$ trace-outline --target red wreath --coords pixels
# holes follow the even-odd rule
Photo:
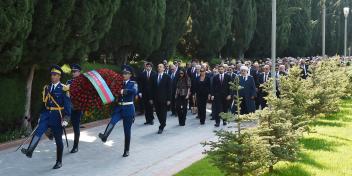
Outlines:
[[[99,108],[97,109],[102,109],[104,106],[102,101],[100,97],[94,87],[88,79],[82,73],[79,77],[75,78],[70,86],[70,90],[71,100],[75,109],[79,109],[85,111],[89,111]],[[105,81],[115,98],[116,100],[120,94],[120,92],[122,88],[123,79],[122,75],[119,74],[111,70],[107,69],[99,69],[95,71],[97,71]]]

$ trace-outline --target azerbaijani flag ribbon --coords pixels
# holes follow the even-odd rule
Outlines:
[[[86,73],[84,73],[84,76],[88,78],[88,79],[92,84],[98,93],[103,103],[103,104],[107,104],[113,102],[115,98],[112,93],[110,89],[107,85],[105,81],[97,71],[93,70]]]

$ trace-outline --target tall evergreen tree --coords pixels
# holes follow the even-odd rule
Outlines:
[[[81,60],[85,57],[91,52],[96,51],[99,47],[100,41],[111,28],[112,19],[118,9],[120,5],[121,0],[88,0],[90,1],[82,0],[76,0],[74,12],[69,22],[68,28],[70,32],[65,42],[64,49],[64,59],[70,62],[70,60]]]
[[[126,62],[128,57],[134,54],[139,54],[140,56],[147,57],[155,50],[159,48],[161,42],[162,32],[164,28],[166,4],[165,0],[122,0],[120,9],[114,17],[111,28],[108,35],[104,39],[104,44],[100,49],[102,53],[108,54],[112,54],[115,61]]]
[[[175,54],[175,50],[178,43],[182,35],[186,32],[187,28],[187,21],[189,17],[190,13],[190,0],[166,0],[165,29],[164,27],[163,31],[160,48],[154,52],[153,53],[150,57],[153,61],[159,61],[162,59],[166,59],[170,57]]]
[[[228,40],[227,44],[224,48],[225,55],[230,56],[234,56],[238,57],[242,59],[246,50],[247,50],[252,40],[256,29],[257,19],[257,15],[256,0],[238,0],[233,2],[233,13],[232,30],[232,34]]]
[[[196,43],[198,46],[196,55],[197,57],[209,59],[218,55],[221,49],[226,43],[231,33],[231,24],[233,19],[232,10],[232,0],[193,0],[191,6],[192,28],[192,34]]]
[[[311,45],[312,32],[311,13],[311,2],[309,1],[289,1],[290,8],[291,7],[295,7],[298,9],[291,16],[290,21],[291,19],[291,32],[289,36],[289,46],[287,49],[286,55],[291,56],[304,56],[308,55],[308,52]]]
[[[257,23],[255,33],[252,41],[246,54],[247,57],[257,57],[261,58],[266,57],[270,57],[271,49],[270,50],[271,44],[271,0],[256,0],[257,14]],[[288,40],[291,30],[291,26],[290,15],[294,12],[295,8],[288,6],[288,0],[281,0],[277,2],[277,56],[283,56],[283,52],[287,50],[288,44]]]
[[[24,43],[30,32],[32,28],[32,21],[33,13],[34,9],[33,0],[2,0],[0,3],[0,65],[0,73],[8,72],[16,67],[20,62],[22,58],[23,50]]]

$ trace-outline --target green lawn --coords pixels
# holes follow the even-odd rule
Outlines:
[[[319,120],[314,124],[315,126],[316,133],[306,134],[300,142],[302,151],[299,154],[299,160],[294,163],[283,162],[279,163],[275,166],[275,172],[271,174],[267,173],[266,176],[343,176],[352,176],[352,100],[344,100],[341,105],[341,112]],[[210,164],[207,158],[203,159],[204,160],[199,161],[177,174],[176,176],[222,176],[224,175],[215,167]]]

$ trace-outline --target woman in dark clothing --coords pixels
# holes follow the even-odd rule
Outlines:
[[[200,120],[201,125],[204,125],[206,116],[206,106],[207,102],[210,92],[210,85],[211,87],[210,79],[207,75],[206,77],[206,73],[204,68],[202,68],[201,67],[199,79],[198,77],[195,84],[195,90],[197,103],[198,109],[198,116]]]
[[[191,81],[183,69],[182,68],[179,72],[179,77],[176,84],[176,90],[175,97],[176,105],[176,109],[179,120],[179,125],[181,126],[185,126],[186,117],[187,113],[187,102],[189,98],[190,95]]]

